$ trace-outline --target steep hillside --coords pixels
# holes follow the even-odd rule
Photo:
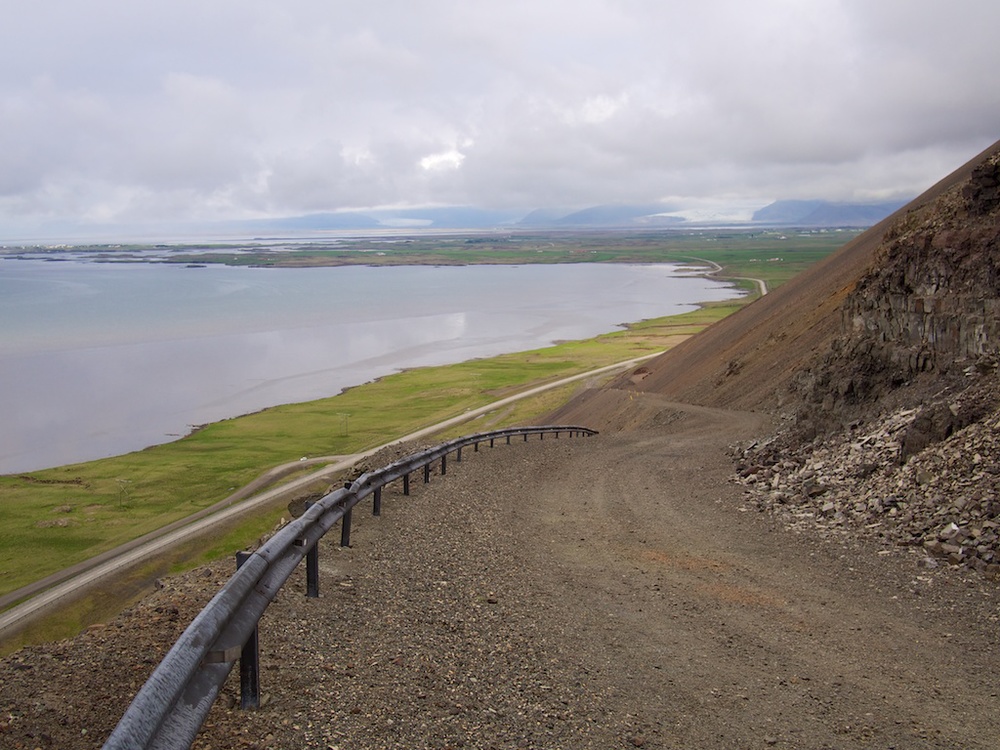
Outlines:
[[[983,242],[995,212],[978,215],[972,207],[960,210],[954,195],[975,189],[969,181],[978,166],[995,159],[1000,150],[1000,142],[929,189],[918,198],[843,247],[840,251],[757,301],[672,350],[614,381],[609,388],[663,394],[678,401],[716,407],[776,411],[790,409],[790,399],[802,399],[803,372],[815,368],[845,332],[845,322],[855,325],[846,305],[872,304],[850,296],[862,281],[867,289],[877,282],[867,276],[874,266],[884,267],[887,257],[898,254],[911,225],[922,220],[947,231],[935,213],[950,205],[954,222],[968,222],[974,214],[982,228],[968,234],[968,243]],[[593,393],[586,393],[561,414],[585,414]],[[948,288],[938,285],[938,297],[948,297]],[[938,260],[938,266],[955,262],[951,256]],[[963,282],[975,286],[972,277],[963,272]],[[970,258],[964,267],[974,268],[977,260]],[[979,183],[982,190],[988,180],[982,177]]]
[[[754,491],[758,505],[792,522],[865,530],[897,545],[916,546],[926,551],[928,568],[941,559],[1000,578],[1000,384],[997,377],[1000,344],[1000,156],[994,148],[932,202],[911,207],[888,227],[870,265],[840,306],[839,329],[822,355],[803,362],[789,385],[787,404],[794,409],[794,423],[765,443],[748,447],[741,455],[740,475]]]
[[[820,429],[870,413],[871,405],[918,404],[940,392],[990,388],[1000,339],[1000,154],[993,152],[977,163],[970,175],[927,204],[911,207],[894,221],[876,249],[872,262],[841,306],[837,332],[823,356],[802,366],[790,385],[801,418]],[[953,415],[944,430],[950,431],[957,421],[975,421],[976,415]]]
[[[879,285],[894,299],[884,304],[899,306],[906,289],[889,289],[883,275],[897,275],[903,284],[913,283],[919,295],[936,283],[937,299],[949,297],[949,279],[961,284],[965,300],[976,293],[976,280],[964,272],[961,278],[940,272],[965,254],[962,268],[975,267],[981,256],[968,255],[973,243],[981,245],[995,225],[994,213],[977,214],[978,209],[960,207],[961,195],[979,164],[992,163],[1000,149],[1000,143],[959,169],[912,202],[847,245],[824,262],[648,366],[649,374],[634,386],[640,390],[650,390],[707,405],[758,409],[782,405],[790,384],[815,357],[822,356],[845,329],[845,319],[856,325],[844,305],[883,305],[870,302]],[[906,239],[926,244],[925,252],[931,265],[915,266]],[[848,298],[859,283],[870,292],[865,303],[860,297]],[[920,237],[911,236],[920,223],[926,224]],[[958,232],[965,232],[963,244],[954,244]],[[975,228],[961,229],[975,217]],[[919,303],[913,297],[910,303],[915,311]],[[931,252],[944,246],[949,252]],[[912,336],[904,346],[912,346]]]
[[[684,403],[767,412],[781,418],[781,430],[737,451],[737,471],[760,507],[794,525],[836,529],[925,550],[928,568],[942,559],[1000,577],[1000,382],[1000,142],[818,266],[652,362],[623,375],[605,389],[581,394],[555,418],[595,423],[603,430],[654,428],[671,417],[641,395],[656,393]]]

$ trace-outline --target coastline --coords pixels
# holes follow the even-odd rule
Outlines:
[[[9,387],[0,396],[0,409],[19,430],[0,436],[0,471],[9,474],[105,458],[176,440],[198,426],[231,419],[277,405],[313,401],[403,369],[450,364],[548,346],[558,341],[576,341],[619,329],[621,320],[646,320],[676,310],[693,309],[701,299],[728,300],[738,292],[708,275],[678,277],[659,270],[663,265],[616,264],[614,269],[587,263],[568,267],[423,269],[350,269],[350,279],[363,279],[372,292],[357,290],[337,301],[344,313],[328,312],[324,279],[332,276],[288,269],[278,272],[218,268],[192,274],[210,292],[216,284],[234,285],[237,294],[250,294],[262,283],[276,285],[308,308],[300,319],[288,310],[275,320],[253,296],[236,305],[230,292],[224,301],[227,307],[214,313],[225,328],[215,329],[215,318],[203,322],[193,308],[175,311],[173,297],[154,288],[164,272],[170,284],[182,284],[176,295],[188,294],[188,272],[147,265],[147,270],[122,272],[114,290],[137,284],[162,297],[160,317],[169,319],[171,328],[143,342],[141,328],[115,344],[113,322],[99,326],[95,341],[81,340],[71,348],[0,357],[0,376]],[[416,285],[416,302],[388,307],[392,300],[407,300]],[[504,285],[487,294],[490,279],[505,279]],[[516,295],[523,286],[524,296],[513,305],[502,294]],[[581,298],[601,301],[580,310]],[[714,287],[699,287],[695,278],[710,280]],[[521,283],[535,277],[534,288]],[[253,307],[245,321],[242,309]]]
[[[489,429],[525,422],[534,414],[547,413],[568,398],[575,386],[566,384],[552,391],[547,387],[572,359],[578,371],[599,364],[652,355],[671,343],[677,343],[740,304],[736,301],[729,304],[708,303],[689,313],[633,323],[625,330],[542,349],[395,373],[318,401],[292,404],[203,425],[190,437],[121,456],[15,475],[0,475],[0,490],[12,519],[26,515],[33,519],[18,532],[19,548],[28,543],[40,552],[23,571],[11,561],[8,583],[0,592],[8,594],[113,548],[115,539],[130,540],[154,532],[192,514],[202,515],[209,505],[227,504],[241,496],[237,486],[254,486],[264,469],[280,464],[272,450],[263,450],[258,435],[263,431],[300,433],[301,438],[292,437],[291,479],[303,470],[315,472],[326,456],[346,456],[385,442],[385,435],[416,436],[433,418],[409,417],[406,423],[390,420],[389,426],[357,427],[357,403],[369,408],[389,402],[439,415],[457,415],[463,421],[491,414]],[[188,551],[199,559],[211,559],[256,538],[275,522],[269,513],[237,525],[205,547]],[[326,453],[313,453],[299,465],[301,445],[316,443],[307,428],[318,412],[324,425],[344,417],[343,434],[337,435]],[[90,537],[102,529],[111,533],[105,543],[87,547],[84,555],[45,552],[56,538],[73,539],[82,533]],[[108,602],[88,596],[73,606],[72,620],[100,621]],[[426,396],[453,390],[456,382],[481,386],[438,407]],[[72,634],[61,617],[39,631],[38,637],[61,637]],[[519,406],[510,406],[504,395],[531,390]],[[153,566],[154,577],[165,574],[171,562],[167,559]],[[519,380],[510,380],[510,372],[528,373]],[[126,533],[125,517],[136,531]],[[60,523],[51,526],[52,512]],[[572,376],[575,381],[592,373]],[[198,496],[205,501],[191,505]]]
[[[6,592],[113,548],[117,540],[133,539],[232,495],[235,488],[251,483],[264,469],[307,456],[350,455],[385,442],[385,435],[406,435],[450,415],[463,414],[506,395],[574,373],[663,351],[746,304],[754,295],[738,295],[739,285],[730,285],[726,300],[696,303],[690,312],[634,321],[619,330],[529,350],[435,366],[409,368],[341,389],[336,396],[277,406],[201,424],[186,437],[134,452],[80,464],[69,464],[19,475],[0,475],[0,490],[9,509],[35,520],[22,528],[22,540],[44,550],[51,541],[113,531],[106,539],[86,543],[84,554],[60,552],[50,559],[42,555],[26,570],[12,569]],[[489,428],[525,423],[535,415],[550,412],[572,394],[571,385],[544,395],[536,395],[518,405],[490,411]],[[236,540],[259,536],[273,519],[263,516],[243,523],[198,552],[198,559],[210,559],[246,542]],[[86,618],[96,603],[88,597],[74,615]],[[52,512],[65,513],[56,527],[49,526]],[[379,416],[377,421],[358,418],[362,414]],[[378,405],[391,403],[395,408],[388,411]],[[123,512],[130,520],[122,528]]]

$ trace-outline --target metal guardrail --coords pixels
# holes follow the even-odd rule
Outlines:
[[[241,661],[242,707],[253,707],[257,700],[256,628],[262,614],[303,557],[307,558],[307,596],[318,596],[318,542],[338,521],[342,521],[341,545],[349,545],[351,509],[364,498],[374,494],[373,514],[381,514],[381,490],[387,484],[403,478],[403,494],[409,494],[409,474],[423,468],[425,482],[429,480],[430,465],[439,460],[441,473],[446,474],[447,456],[454,452],[459,462],[463,448],[503,440],[509,444],[512,437],[539,435],[593,436],[597,431],[577,426],[536,426],[485,432],[459,438],[412,455],[364,475],[318,500],[251,554],[241,554],[237,571],[188,626],[138,693],[105,744],[103,750],[160,750],[190,747],[237,658]]]

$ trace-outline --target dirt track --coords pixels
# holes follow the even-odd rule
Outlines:
[[[768,517],[742,507],[726,448],[763,428],[757,416],[687,407],[660,411],[657,429],[484,448],[415,490],[410,498],[386,491],[383,518],[356,517],[352,550],[326,543],[321,556],[323,596],[315,601],[302,597],[302,582],[294,578],[265,616],[261,635],[265,708],[249,715],[218,704],[197,746],[255,748],[518,748],[765,748],[994,748],[1000,732],[996,585],[950,571],[921,571],[907,552],[858,549],[775,529]],[[0,747],[98,747],[155,660],[228,572],[222,567],[173,580],[124,618],[70,642],[21,651],[0,663]]]

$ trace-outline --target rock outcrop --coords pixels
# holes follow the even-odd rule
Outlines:
[[[841,326],[824,351],[804,363],[791,382],[785,400],[790,425],[773,439],[738,452],[740,480],[751,489],[755,504],[794,525],[813,523],[825,528],[864,530],[895,544],[918,547],[928,555],[928,566],[942,560],[1000,577],[1000,439],[1000,384],[997,377],[1000,343],[1000,155],[993,153],[974,166],[968,178],[950,187],[935,200],[907,209],[886,229],[869,267],[845,297],[839,312]]]
[[[994,155],[977,167],[968,182],[956,186],[935,201],[908,212],[888,228],[869,268],[846,299],[841,311],[841,333],[831,342],[828,354],[817,364],[804,370],[794,384],[800,398],[827,414],[851,411],[851,406],[865,408],[891,392],[918,381],[942,383],[953,381],[964,369],[995,355],[1000,349],[1000,202],[997,198],[1000,179],[1000,156]]]

